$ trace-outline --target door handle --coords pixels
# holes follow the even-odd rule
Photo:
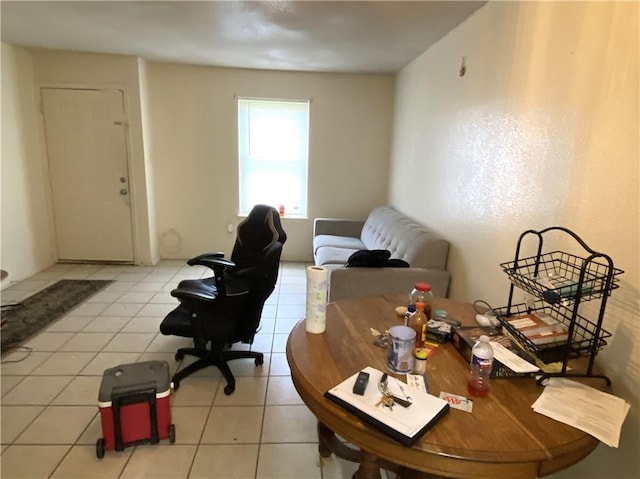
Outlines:
[[[128,194],[128,190],[123,188],[123,189],[120,190],[120,194],[124,196],[126,196]]]

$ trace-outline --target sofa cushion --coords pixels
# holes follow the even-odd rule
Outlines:
[[[391,251],[391,258],[401,259],[409,263],[411,267],[445,269],[449,245],[447,241],[428,231],[425,227],[393,209],[389,207],[384,206],[373,209],[363,226],[361,239],[367,249],[385,249]]]
[[[319,248],[316,253],[315,264],[324,267],[332,265],[340,266],[344,266],[350,256],[361,248],[354,249],[348,248],[341,248],[326,246],[325,247]]]
[[[358,250],[367,249],[361,240],[358,238],[344,236],[330,235],[319,235],[313,238],[313,243],[314,255],[317,255],[318,249],[323,247],[346,248],[350,250]]]

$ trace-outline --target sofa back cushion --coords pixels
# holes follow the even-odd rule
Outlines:
[[[390,207],[382,206],[372,210],[363,227],[360,239],[367,249],[385,249],[390,251],[391,257],[406,261],[411,267],[424,268],[446,269],[446,265],[449,247],[449,242],[427,230],[424,226],[414,221]]]

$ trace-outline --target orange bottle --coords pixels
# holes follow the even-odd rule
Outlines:
[[[424,311],[425,304],[419,300],[416,304],[416,310],[409,318],[409,322],[408,326],[416,331],[415,348],[419,349],[424,347],[426,338],[427,318]]]

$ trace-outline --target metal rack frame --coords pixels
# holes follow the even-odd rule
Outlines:
[[[518,240],[513,261],[500,264],[511,282],[507,306],[497,310],[502,327],[526,349],[543,362],[563,362],[560,373],[544,373],[538,382],[550,377],[596,377],[604,379],[610,386],[611,380],[606,376],[592,373],[596,355],[607,343],[606,339],[612,335],[602,327],[607,300],[612,291],[620,286],[618,276],[624,272],[614,267],[612,259],[606,254],[593,250],[576,234],[567,228],[555,226],[540,230],[528,230],[522,233]],[[537,346],[507,322],[507,318],[516,314],[534,313],[541,310],[564,324],[568,330],[567,341]],[[543,252],[544,236],[551,232],[559,232],[571,236],[585,251],[585,258],[559,251]],[[583,301],[600,300],[599,314],[595,322],[577,313],[579,306]],[[522,242],[531,237],[538,240],[536,256],[521,258]],[[534,304],[514,304],[514,293],[516,287],[538,298]],[[588,365],[585,372],[567,372],[568,361],[581,357],[588,357]]]

